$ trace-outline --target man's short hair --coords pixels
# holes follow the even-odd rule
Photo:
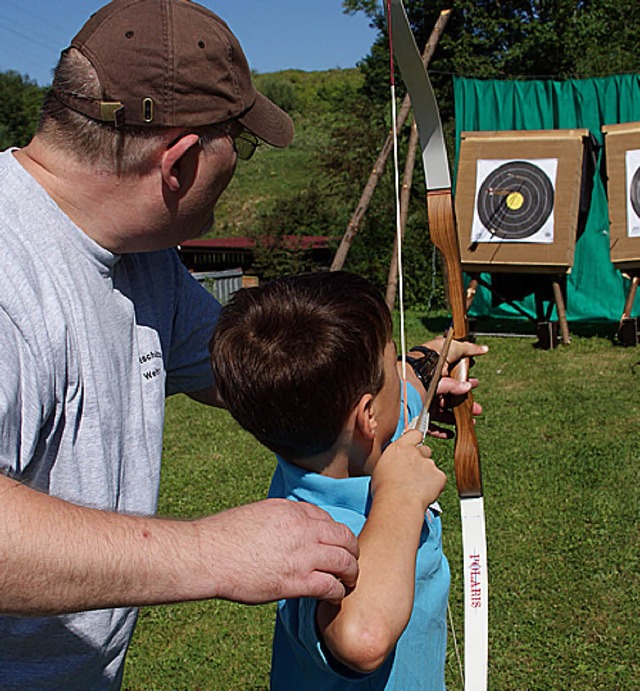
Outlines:
[[[384,384],[383,353],[392,336],[391,315],[380,293],[365,279],[347,272],[321,272],[280,279],[259,287],[243,289],[235,293],[229,304],[223,309],[210,344],[214,374],[219,391],[233,417],[267,447],[285,458],[303,458],[326,451],[334,444],[350,412],[365,393],[377,394]]]
[[[141,173],[149,163],[149,158],[156,149],[166,130],[158,127],[144,127],[126,126],[117,130],[111,124],[98,121],[67,107],[55,95],[55,89],[64,88],[80,95],[95,99],[100,93],[96,71],[89,61],[75,49],[69,49],[63,53],[55,70],[52,87],[45,96],[37,132],[52,146],[101,171],[128,174]]]

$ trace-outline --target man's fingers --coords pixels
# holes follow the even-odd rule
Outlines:
[[[327,588],[331,599],[344,597],[344,587],[354,587],[357,580],[359,548],[357,538],[347,526],[332,519],[326,512],[314,505],[302,502],[301,506],[308,516],[316,521],[317,536],[318,544],[315,565],[315,572],[324,573],[325,578],[321,579],[322,587]],[[322,595],[316,596],[325,599]]]
[[[308,583],[309,597],[330,602],[338,605],[347,593],[347,588],[343,582],[337,579],[330,574],[322,572],[313,572],[309,577]],[[355,582],[347,587],[351,588],[355,585]]]
[[[359,555],[359,548],[357,538],[349,528],[345,525],[336,521],[331,520],[331,522],[327,522],[322,528],[319,540],[322,544],[333,546],[340,548],[353,557],[357,559]]]
[[[448,440],[454,437],[454,432],[449,429],[443,428],[437,425],[430,425],[428,435],[435,438]]]
[[[486,354],[489,350],[488,346],[484,345],[480,345],[466,341],[453,341],[447,356],[447,362],[453,363],[465,357],[472,358]]]

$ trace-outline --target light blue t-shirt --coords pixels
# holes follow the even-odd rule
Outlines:
[[[450,579],[449,565],[442,551],[441,518],[430,508],[426,513],[417,557],[414,605],[410,620],[394,649],[380,669],[365,675],[340,667],[328,658],[316,626],[316,600],[309,598],[282,600],[278,605],[272,660],[271,687],[274,691],[290,691],[297,688],[307,691],[357,690],[440,691],[445,688],[444,671],[446,648],[446,610]],[[268,496],[312,503],[325,510],[336,520],[345,524],[358,536],[370,511],[369,477],[335,479],[308,472],[279,458]],[[408,384],[409,420],[418,414],[422,404],[418,392]],[[403,426],[400,420],[394,440],[402,431]]]

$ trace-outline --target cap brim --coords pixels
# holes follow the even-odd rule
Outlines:
[[[292,120],[286,113],[263,95],[257,92],[256,99],[252,107],[236,119],[260,139],[273,146],[283,148],[289,145],[293,139],[294,129]]]

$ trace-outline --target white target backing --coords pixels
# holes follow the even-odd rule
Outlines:
[[[627,204],[627,237],[634,238],[640,237],[640,150],[630,150],[625,152],[626,174]]]
[[[557,159],[513,160],[493,160],[479,159],[476,168],[476,201],[471,236],[471,242],[514,242],[553,243],[553,216],[557,163]]]
[[[640,268],[640,122],[605,125],[602,129],[604,135],[607,170],[607,189],[610,226],[610,251],[612,263],[620,269]]]

